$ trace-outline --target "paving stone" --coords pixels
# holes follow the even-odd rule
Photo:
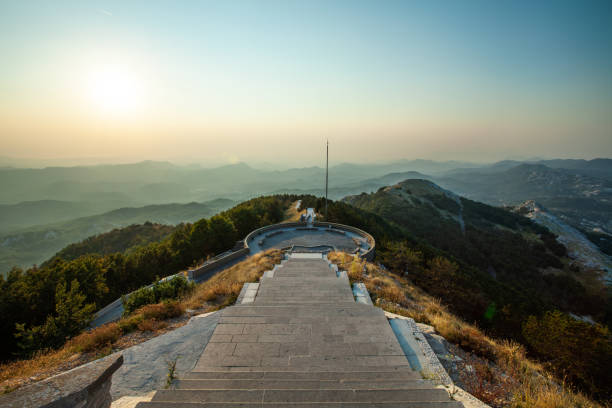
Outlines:
[[[264,367],[276,367],[283,366],[288,367],[289,363],[289,356],[274,357],[270,357],[264,356],[261,360],[261,366]]]
[[[304,340],[304,336],[297,335],[291,334],[259,334],[258,337],[258,342],[262,342],[285,343],[289,343],[298,342]]]
[[[310,355],[310,344],[312,343],[306,342],[298,342],[294,343],[284,343],[280,344],[279,352],[281,356],[306,356]]]
[[[231,342],[238,343],[248,343],[257,342],[258,340],[258,335],[256,334],[240,334],[236,335],[227,335],[231,337]]]
[[[260,317],[254,316],[250,317],[232,316],[222,316],[219,321],[220,324],[228,323],[230,324],[253,323],[266,323],[266,317]]]
[[[253,355],[266,356],[280,356],[280,343],[259,343],[248,342],[244,343],[237,343],[233,354],[236,356],[244,356]]]
[[[402,349],[400,345],[396,342],[374,343],[369,342],[367,343],[349,343],[353,351],[353,355],[398,355],[403,356],[404,354]]]
[[[213,334],[210,340],[209,341],[210,343],[221,342],[230,342],[232,338],[232,335],[228,334],[224,334],[214,333]]]
[[[226,356],[232,355],[236,347],[236,343],[225,343],[215,342],[217,343],[212,343],[207,346],[204,351],[203,356],[219,356],[228,355]]]
[[[242,333],[245,334],[292,334],[302,336],[309,335],[312,328],[308,325],[288,324],[246,324]]]
[[[214,334],[242,334],[245,325],[243,324],[219,324],[216,328]]]

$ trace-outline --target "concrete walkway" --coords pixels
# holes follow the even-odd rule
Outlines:
[[[179,378],[192,370],[211,336],[219,320],[220,313],[216,312],[204,317],[193,317],[186,325],[140,344],[116,353],[124,356],[124,362],[120,369],[113,375],[111,394],[113,400],[126,396],[142,395],[164,386],[167,379],[169,363],[176,362],[176,374]]]
[[[348,280],[338,276],[324,258],[296,254],[274,270],[273,276],[262,278],[253,302],[229,307],[220,313],[220,319],[207,346],[191,372],[177,381],[172,389],[157,391],[150,402],[139,403],[136,407],[264,407],[377,407],[462,407],[461,402],[451,401],[446,390],[439,389],[412,370],[382,310],[366,304],[355,303]]]

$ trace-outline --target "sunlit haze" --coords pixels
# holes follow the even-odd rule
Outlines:
[[[176,2],[98,1],[4,1],[0,7],[0,156],[70,162],[75,158],[96,163],[159,160],[187,163],[269,162],[290,165],[320,164],[325,139],[330,139],[334,160],[372,162],[419,158],[484,162],[510,158],[551,157],[595,158],[612,156],[612,7],[609,2],[523,1],[505,2],[483,1],[210,1]]]

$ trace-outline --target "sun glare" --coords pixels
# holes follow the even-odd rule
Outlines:
[[[142,80],[127,67],[108,65],[95,70],[89,75],[88,82],[88,92],[92,102],[98,110],[107,114],[120,115],[134,113],[142,108],[144,104],[144,92]]]

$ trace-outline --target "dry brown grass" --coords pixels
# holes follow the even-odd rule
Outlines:
[[[513,389],[518,385],[512,376],[504,376],[499,368],[471,355],[466,359],[458,364],[462,365],[461,378],[462,383],[466,390],[474,396],[484,402],[494,407],[504,406],[511,396]]]
[[[343,252],[336,251],[334,252],[330,252],[327,256],[330,261],[340,266],[344,267],[345,270],[346,268],[346,264],[347,264],[353,261],[354,259],[353,255]]]
[[[103,346],[111,345],[119,339],[123,332],[119,325],[116,323],[109,323],[87,332],[85,332],[75,337],[68,342],[65,348],[74,352],[87,352],[102,348]]]
[[[511,408],[565,408],[569,407],[576,408],[600,408],[603,406],[596,403],[580,393],[572,392],[565,384],[559,385],[555,384],[555,379],[549,376],[544,379],[535,379],[529,382],[522,383],[520,387],[516,389],[508,406]]]
[[[46,352],[41,352],[30,359],[16,361],[8,363],[0,364],[0,384],[2,384],[2,389],[0,392],[4,392],[17,388],[17,381],[10,380],[28,377],[28,378],[49,367],[55,367],[68,360],[72,357],[73,352],[67,349],[62,349],[58,351]]]
[[[452,343],[456,344],[495,365],[499,372],[491,370],[487,364],[474,363],[473,374],[466,384],[471,392],[495,406],[503,406],[515,408],[597,408],[602,406],[558,382],[539,364],[529,359],[523,346],[513,341],[497,340],[490,338],[474,325],[466,322],[449,312],[439,299],[433,298],[402,277],[394,275],[375,265],[358,259],[354,259],[352,255],[340,252],[328,253],[328,259],[346,270],[351,282],[359,281],[365,284],[376,305],[390,312],[412,318],[416,321],[433,326],[438,333]]]
[[[274,265],[280,263],[281,259],[281,252],[278,250],[272,250],[257,254],[243,261],[214,276],[207,281],[197,286],[193,293],[187,298],[182,303],[185,308],[196,309],[204,307],[206,312],[212,311],[221,306],[233,303],[239,294],[242,287],[246,282],[257,282],[265,271],[272,269]]]
[[[146,305],[115,323],[110,323],[80,334],[69,341],[59,350],[41,352],[29,359],[20,360],[0,365],[0,391],[9,392],[24,384],[30,377],[37,376],[38,381],[62,371],[62,366],[71,361],[78,360],[82,363],[93,360],[101,353],[106,354],[111,351],[111,347],[124,335],[136,330],[157,332],[167,327],[169,319],[183,315],[187,308],[206,312],[216,310],[234,302],[244,283],[258,281],[264,271],[271,269],[281,260],[281,251],[271,250],[251,257],[219,273],[207,281],[197,286],[190,296],[182,300]],[[68,365],[65,369],[73,368]]]
[[[140,331],[155,331],[157,327],[157,321],[154,319],[148,319],[140,322],[137,326]]]
[[[136,311],[135,314],[141,314],[145,320],[152,319],[163,320],[168,319],[182,315],[185,311],[185,307],[181,302],[175,301],[169,301],[156,304],[151,304],[143,306]]]

